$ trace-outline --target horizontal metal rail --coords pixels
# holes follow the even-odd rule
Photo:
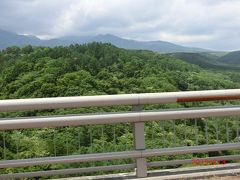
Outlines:
[[[93,154],[78,155],[64,156],[52,157],[38,158],[14,160],[10,160],[0,161],[0,168],[13,167],[23,167],[28,166],[41,165],[61,163],[68,163],[85,162],[98,161],[109,160],[139,158],[146,158],[155,156],[172,155],[186,154],[193,153],[197,153],[217,151],[227,150],[238,149],[240,148],[240,143],[227,143],[223,144],[214,144],[210,145],[192,146],[169,148],[158,149],[144,150],[127,151],[121,152],[99,153]]]
[[[73,168],[57,170],[41,171],[34,172],[20,173],[8,174],[0,175],[0,179],[4,179],[21,178],[27,178],[44,176],[59,175],[65,175],[85,173],[88,173],[100,171],[106,171],[121,170],[134,169],[136,166],[136,164],[123,164],[125,165],[120,165],[102,166],[93,167],[83,168]]]
[[[190,146],[170,148],[146,150],[144,138],[144,122],[159,120],[170,120],[213,117],[218,117],[240,115],[240,107],[235,106],[229,107],[221,107],[190,109],[164,110],[160,111],[141,111],[140,105],[182,102],[207,101],[218,100],[235,100],[240,99],[240,89],[233,89],[231,90],[194,91],[185,92],[154,93],[138,94],[111,95],[93,96],[71,97],[38,98],[30,99],[0,100],[0,112],[23,110],[33,110],[82,107],[99,106],[130,105],[134,105],[133,112],[98,114],[74,115],[43,117],[36,117],[9,119],[0,119],[0,130],[28,129],[31,128],[56,127],[87,125],[103,124],[124,123],[134,123],[135,150],[131,151],[103,153],[65,156],[47,157],[27,159],[9,160],[4,160],[0,161],[0,168],[9,168],[62,163],[88,162],[95,161],[113,160],[120,159],[136,159],[136,164],[84,168],[68,169],[22,173],[0,175],[0,179],[5,178],[33,177],[49,175],[72,174],[83,172],[88,172],[122,169],[127,169],[137,167],[137,177],[147,177],[147,166],[152,167],[161,165],[178,163],[185,164],[190,162],[190,160],[179,160],[168,162],[166,161],[150,163],[146,163],[146,158],[156,156],[200,153],[225,150],[240,149],[240,142],[234,143],[218,144],[195,146]],[[239,156],[229,156],[228,159],[239,159]],[[139,147],[139,141],[142,148]],[[143,135],[141,137],[135,135]],[[222,158],[220,155],[218,158]]]
[[[0,112],[22,110],[35,110],[46,109],[69,108],[79,107],[102,106],[127,105],[157,104],[163,103],[186,102],[202,101],[221,100],[233,100],[240,99],[240,89],[232,89],[230,90],[219,90],[197,91],[176,92],[156,93],[130,94],[116,95],[111,95],[89,96],[67,97],[38,98],[32,99],[24,99],[4,100],[0,100]]]
[[[130,122],[143,122],[148,121],[163,120],[186,119],[193,118],[216,117],[227,116],[240,115],[240,107],[219,107],[217,108],[190,109],[180,110],[153,111],[146,112],[148,111],[143,112],[121,113],[104,114],[86,115],[61,116],[53,117],[27,118],[13,119],[6,119],[0,121],[0,130],[22,129],[35,128],[52,127],[73,126],[99,124],[125,123]]]
[[[163,161],[150,162],[148,163],[147,164],[148,167],[153,167],[168,166],[179,165],[188,164],[192,164],[194,163],[194,159],[181,159],[179,160]],[[199,162],[205,162],[205,161],[209,163],[214,160],[215,161],[221,161],[226,160],[226,161],[230,160],[237,161],[235,160],[240,160],[240,155],[229,155],[225,156],[217,156],[202,158],[195,158],[195,160],[199,160]]]
[[[8,174],[0,175],[0,179],[20,178],[27,178],[43,176],[60,175],[87,173],[101,171],[123,170],[124,170],[137,168],[135,163],[132,164],[113,165],[109,166],[102,166],[83,168],[73,168],[57,170],[40,171],[34,172],[17,173],[13,174]],[[189,164],[193,163],[193,159],[184,159],[182,160],[175,160],[167,161],[151,162],[147,163],[147,167],[171,166],[176,165]],[[240,155],[230,155],[226,156],[220,156],[201,158],[197,158],[197,159],[202,161],[202,162],[207,160],[208,161],[214,160],[216,161],[221,160],[219,161],[226,160],[240,160]],[[229,167],[232,168],[234,167]]]

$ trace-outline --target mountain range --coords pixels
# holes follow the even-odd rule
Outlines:
[[[53,39],[45,40],[39,39],[38,37],[29,35],[20,35],[12,32],[6,31],[0,29],[0,50],[6,48],[10,46],[17,46],[21,47],[26,45],[55,47],[56,46],[66,46],[72,44],[83,44],[87,43],[96,42],[110,43],[118,47],[126,49],[137,49],[148,50],[163,53],[167,53],[179,59],[181,59],[189,63],[198,65],[204,68],[209,68],[225,70],[224,69],[240,70],[240,51],[228,52],[214,52],[209,50],[198,48],[191,47],[187,47],[164,41],[140,41],[122,38],[114,35],[109,34],[92,36],[67,36]]]
[[[140,41],[128,39],[125,39],[114,35],[108,34],[92,36],[67,36],[59,38],[54,39],[44,40],[40,39],[35,36],[24,35],[20,35],[15,33],[2,30],[0,30],[0,49],[2,49],[6,48],[10,46],[20,46],[30,45],[28,44],[35,46],[47,46],[51,47],[60,45],[64,46],[72,44],[81,44],[93,42],[97,42],[110,43],[118,47],[128,49],[138,49],[149,50],[157,52],[165,53],[178,52],[208,52],[209,50],[198,48],[191,47],[187,47],[179,45],[164,41]]]

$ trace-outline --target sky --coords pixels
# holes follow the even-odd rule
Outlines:
[[[22,34],[34,35],[40,38],[45,39],[56,38],[64,36],[79,36],[103,34],[111,34],[126,38],[146,41],[151,40],[161,40],[187,46],[199,47],[216,50],[240,50],[240,0],[0,0],[0,29],[6,30]]]

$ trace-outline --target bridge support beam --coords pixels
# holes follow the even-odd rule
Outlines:
[[[135,123],[134,124],[134,137],[135,149],[138,150],[145,150],[145,135],[144,126],[144,122],[137,122]],[[136,161],[136,173],[137,177],[141,178],[142,177],[147,177],[147,167],[146,158],[137,158]],[[133,106],[133,111],[137,111],[137,112],[141,111],[142,107],[138,105],[139,106]]]

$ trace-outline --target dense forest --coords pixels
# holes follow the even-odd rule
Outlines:
[[[67,47],[57,47],[51,48],[26,46],[22,48],[10,47],[0,52],[0,99],[37,98],[43,97],[74,96],[111,94],[162,92],[219,89],[229,89],[240,88],[240,73],[228,71],[221,72],[203,69],[196,65],[185,62],[170,55],[165,55],[143,50],[127,50],[118,48],[110,44],[91,43],[83,45],[71,45]],[[115,125],[106,125],[37,129],[0,132],[0,159],[11,159],[66,155],[71,154],[83,154],[87,153],[129,150],[133,148],[132,124],[117,124]],[[197,119],[147,123],[146,130],[146,142],[148,148],[154,148],[213,143],[219,143],[235,141],[237,132],[236,125],[238,121],[234,118],[209,119],[207,139],[205,125],[206,119]],[[1,118],[11,117],[70,114],[104,112],[127,111],[131,110],[130,106],[64,109],[53,110],[9,112],[0,114]],[[0,173],[5,173],[54,169],[126,163],[132,162],[132,160],[67,164],[10,169],[1,169]],[[226,104],[226,102],[207,102],[203,103],[190,103],[159,105],[149,105],[144,107],[145,110],[151,109],[202,106]],[[196,154],[167,157],[157,157],[149,160],[184,158],[195,156],[205,156],[209,154]],[[235,153],[231,152],[217,152],[219,153]]]

